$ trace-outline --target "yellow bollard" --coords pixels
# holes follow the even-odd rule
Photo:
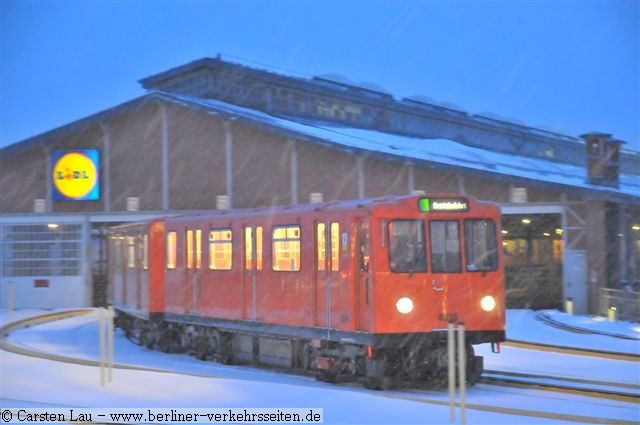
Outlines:
[[[614,322],[616,321],[616,316],[617,310],[615,306],[610,306],[609,310],[608,311],[608,320]]]
[[[573,309],[573,299],[570,297],[566,299],[565,308],[565,312],[570,315],[573,315],[574,310]]]

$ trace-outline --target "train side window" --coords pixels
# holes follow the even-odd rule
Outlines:
[[[252,245],[253,238],[252,233],[253,229],[250,227],[245,227],[245,236],[244,240],[245,246],[245,270],[252,270],[253,250],[253,243]]]
[[[143,269],[147,270],[148,268],[148,236],[147,234],[143,234],[142,241],[142,257]]]
[[[424,234],[424,224],[422,220],[393,220],[389,222],[389,263],[391,271],[398,273],[422,273],[427,271],[426,258],[426,250]]]
[[[186,265],[187,269],[193,269],[194,251],[193,231],[191,230],[187,230],[185,235],[186,253]]]
[[[252,270],[252,261],[254,253],[253,243],[253,228],[249,227],[245,227],[245,270]],[[262,226],[257,226],[255,230],[255,242],[256,270],[262,270],[262,256],[263,252],[262,245]]]
[[[458,221],[452,220],[448,221],[431,221],[430,224],[431,259],[432,269],[434,273],[442,273],[461,272],[460,246],[459,239],[459,226]]]
[[[464,224],[465,228],[465,237],[466,267],[467,271],[492,271],[497,269],[497,243],[496,238],[495,225],[493,221],[484,219],[486,220],[465,220]]]
[[[325,227],[326,229],[325,223],[317,223],[316,230],[316,237],[317,245],[316,249],[317,255],[317,271],[324,271],[326,262],[326,248]]]
[[[195,266],[196,270],[201,268],[202,260],[202,233],[201,229],[197,229],[195,232]]]
[[[135,251],[136,251],[135,246],[135,237],[127,237],[127,262],[128,268],[134,268],[136,267],[135,258],[136,258]]]
[[[232,229],[217,229],[215,230],[211,230],[209,236],[209,268],[213,270],[232,270]]]
[[[339,271],[340,245],[340,234],[339,223],[333,222],[331,225],[331,265],[332,271]]]
[[[369,272],[369,264],[370,260],[369,253],[369,236],[366,224],[362,223],[358,223],[359,242],[359,246],[358,250],[360,271],[365,272]],[[384,219],[382,224],[386,225],[386,221]],[[384,239],[384,233],[387,233],[383,231],[383,241]]]
[[[273,228],[272,233],[273,252],[272,259],[272,269],[275,271],[300,271],[300,226],[296,225],[288,226],[277,226]]]
[[[166,244],[167,250],[167,254],[166,265],[168,269],[176,269],[176,258],[177,238],[177,234],[175,231],[167,232],[167,240]]]
[[[263,230],[262,226],[258,226],[256,229],[256,270],[262,270],[263,266]]]

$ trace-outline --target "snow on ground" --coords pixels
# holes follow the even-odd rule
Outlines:
[[[114,384],[99,388],[99,368],[76,365],[26,357],[6,352],[0,352],[0,390],[2,407],[34,406],[42,404],[87,407],[310,407],[323,408],[325,423],[448,423],[448,407],[414,401],[400,400],[394,397],[426,398],[447,401],[446,390],[427,393],[377,392],[351,386],[339,386],[321,383],[307,377],[242,366],[227,366],[197,360],[187,355],[161,353],[147,350],[134,344],[117,331],[115,362],[173,370],[180,373],[167,373],[114,369]],[[467,403],[594,416],[640,422],[640,408],[635,404],[539,391],[480,385],[468,390]],[[487,347],[481,346],[477,350],[487,357],[485,361],[486,368],[535,373],[563,372],[565,376],[638,383],[638,363],[580,357],[578,362],[574,356],[504,347],[501,355],[485,353]],[[12,343],[42,351],[89,359],[97,359],[97,312],[86,315],[55,321],[14,332],[9,338]],[[560,423],[549,419],[468,410],[468,423]],[[35,312],[18,312],[24,316]],[[186,372],[200,376],[180,374]]]
[[[572,327],[610,336],[633,339],[638,347],[640,347],[640,323],[624,321],[610,321],[605,318],[597,316],[570,315],[566,313],[556,310],[546,310],[539,313],[551,320]]]
[[[273,382],[260,382],[218,378],[209,378],[139,371],[114,370],[114,383],[102,388],[97,385],[97,368],[48,361],[2,352],[3,371],[2,382],[2,407],[36,406],[41,404],[75,407],[180,407],[271,408],[278,407],[323,408],[324,423],[372,423],[377,424],[448,423],[449,407],[395,399],[384,393],[320,384],[313,386],[297,386]],[[561,423],[563,422],[529,417],[523,418],[510,415],[467,410],[468,423],[512,424],[517,423]],[[608,417],[629,418],[628,408],[605,406]],[[474,397],[469,393],[469,401]]]
[[[537,318],[540,312],[529,310],[507,310],[507,319],[506,323],[507,333],[507,339],[561,346],[591,349],[633,354],[640,355],[640,341],[617,338],[605,335],[589,333],[579,333],[553,327]],[[573,316],[559,312],[554,312],[552,318],[556,320],[587,330],[591,329],[624,334],[635,332],[640,335],[640,324],[635,324],[628,322],[605,322],[600,318],[592,316]]]

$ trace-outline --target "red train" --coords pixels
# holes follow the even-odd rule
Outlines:
[[[118,324],[131,336],[147,346],[167,351],[188,351],[203,359],[238,363],[253,362],[315,371],[324,380],[356,380],[375,386],[389,378],[405,378],[417,381],[447,380],[446,328],[449,321],[465,323],[466,332],[468,376],[471,383],[482,373],[482,358],[473,354],[472,344],[501,342],[505,340],[504,281],[500,245],[500,210],[496,205],[460,195],[442,194],[426,196],[409,196],[271,208],[221,211],[197,215],[173,217],[116,227],[110,232],[110,299],[118,311]]]

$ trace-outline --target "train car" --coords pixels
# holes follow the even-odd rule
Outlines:
[[[165,224],[163,220],[154,220],[147,223],[136,223],[112,227],[109,233],[109,246],[108,259],[109,279],[108,296],[111,304],[119,311],[127,314],[119,314],[120,326],[128,332],[136,329],[140,337],[145,337],[140,332],[149,320],[154,320],[164,312],[164,264]]]
[[[445,381],[447,364],[446,331],[449,322],[462,323],[466,326],[467,374],[471,383],[482,373],[482,358],[473,354],[472,344],[502,342],[505,338],[504,282],[500,245],[500,212],[498,206],[461,195],[438,194],[434,195],[392,197],[262,209],[221,211],[193,216],[180,216],[115,229],[110,239],[113,245],[128,243],[132,233],[142,235],[140,262],[126,258],[110,262],[114,304],[124,319],[118,322],[145,345],[167,351],[190,351],[200,358],[235,363],[249,362],[311,370],[324,380],[355,380],[374,386],[393,378],[424,382]],[[136,255],[132,249],[120,249],[121,256]]]

